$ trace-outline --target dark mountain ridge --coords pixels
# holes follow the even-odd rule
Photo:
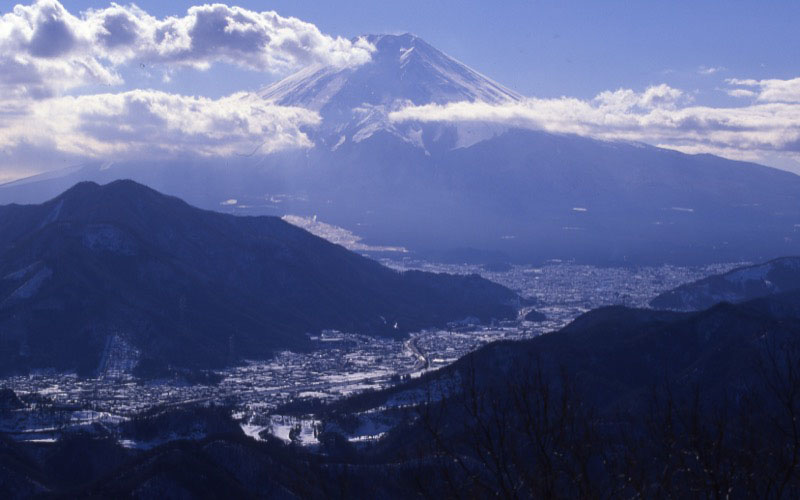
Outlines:
[[[765,497],[794,498],[800,490],[800,469],[794,460],[800,444],[788,437],[799,407],[797,369],[800,364],[800,292],[790,292],[738,304],[720,304],[704,311],[689,313],[608,307],[588,312],[561,331],[524,341],[492,343],[445,368],[382,392],[362,394],[334,403],[316,415],[322,420],[319,449],[310,450],[284,445],[269,437],[261,443],[237,433],[211,436],[195,441],[177,440],[144,452],[128,451],[131,458],[109,472],[110,466],[95,468],[93,482],[78,481],[81,492],[117,496],[152,494],[155,485],[162,491],[185,493],[236,491],[241,494],[357,498],[406,498],[411,495],[483,497],[501,491],[510,482],[518,487],[510,498],[572,497],[611,498],[639,496],[697,497],[699,493],[727,493],[736,498]],[[0,435],[0,470],[14,495],[25,496],[37,483],[39,490],[67,491],[58,477],[66,463],[31,458],[33,445],[5,442]],[[345,422],[364,418],[397,424],[375,444],[355,446],[340,434]],[[90,459],[108,451],[121,455],[111,442],[78,447],[63,438],[44,457],[67,455]],[[203,413],[182,409],[173,414],[203,422]]]
[[[554,381],[562,369],[569,373],[585,403],[609,412],[625,409],[640,413],[654,387],[667,386],[685,394],[701,386],[705,398],[737,397],[753,386],[758,375],[757,362],[771,349],[784,350],[800,339],[800,292],[787,292],[739,304],[721,303],[700,312],[675,312],[639,309],[616,306],[601,308],[582,315],[562,330],[527,341],[492,344],[467,356],[454,370],[476,369],[480,372],[480,379],[490,385],[500,383],[511,369],[537,363]]]
[[[792,291],[800,289],[800,257],[783,257],[760,264],[739,267],[722,274],[712,276],[690,283],[685,284],[661,294],[651,301],[650,305],[655,308],[677,310],[702,310],[722,301],[737,303],[774,294]]]
[[[696,389],[702,389],[702,397],[708,402],[718,403],[726,398],[737,400],[758,384],[761,375],[759,364],[771,353],[782,357],[794,354],[800,364],[800,291],[772,295],[738,304],[722,303],[699,312],[681,312],[609,306],[587,312],[562,329],[527,340],[494,342],[465,356],[453,364],[417,379],[374,394],[366,394],[332,404],[331,414],[364,412],[416,394],[419,402],[425,399],[424,394],[432,388],[450,386],[452,394],[476,389],[466,386],[474,382],[478,390],[502,399],[508,390],[508,384],[527,370],[539,371],[545,382],[556,387],[565,373],[573,385],[581,404],[596,409],[601,418],[615,418],[621,413],[643,415],[655,388],[673,390],[675,395],[688,396]]]
[[[274,349],[307,347],[306,333],[328,328],[379,335],[400,335],[421,327],[439,325],[471,315],[484,319],[513,317],[518,298],[513,292],[475,276],[462,277],[414,272],[398,273],[273,217],[240,217],[204,211],[130,181],[117,181],[104,186],[84,182],[42,205],[0,207],[0,356],[4,370],[38,368],[77,369],[83,373],[96,369],[109,338],[116,338],[138,350],[144,362],[190,367],[218,367],[243,359],[269,356]]]

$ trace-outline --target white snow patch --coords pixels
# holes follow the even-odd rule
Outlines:
[[[319,444],[316,433],[316,429],[322,424],[319,421],[311,419],[299,419],[295,417],[279,415],[272,415],[270,424],[267,428],[269,433],[287,443],[291,443],[290,434],[293,428],[300,427],[300,431],[297,437],[297,441],[304,446]]]
[[[348,442],[370,442],[379,440],[386,435],[386,431],[372,435],[366,435],[356,436],[348,438]]]
[[[427,155],[431,154],[426,150],[423,139],[423,130],[420,128],[411,128],[406,134],[404,138],[407,142],[418,148],[423,150]]]
[[[39,227],[40,228],[44,227],[49,224],[56,221],[58,218],[62,209],[64,201],[63,199],[58,202],[54,208],[40,224]]]
[[[399,60],[403,66],[407,61],[407,60],[414,49],[414,47],[409,47],[411,48],[401,48],[400,51]]]
[[[368,245],[361,242],[362,238],[344,228],[319,221],[316,216],[308,217],[293,215],[285,215],[282,219],[287,222],[306,230],[315,235],[325,239],[335,244],[340,245],[352,251],[371,251],[390,252],[407,253],[407,249],[403,247],[385,246],[378,246]]]
[[[467,148],[479,143],[493,138],[500,135],[509,129],[501,124],[474,122],[462,122],[454,125],[457,133],[457,140],[454,149]]]
[[[22,279],[33,270],[33,268],[39,263],[36,262],[14,272],[10,273],[3,278],[6,280],[10,280],[17,281]]]
[[[260,435],[261,432],[269,428],[269,426],[262,426],[243,423],[240,426],[245,434],[246,435],[257,441],[263,441]],[[287,436],[288,439],[288,433]]]
[[[38,271],[29,279],[9,296],[9,299],[14,299],[21,300],[30,298],[34,296],[47,279],[48,279],[53,275],[53,271],[49,267],[44,267]]]
[[[300,392],[297,396],[298,399],[316,398],[323,399],[328,398],[328,394],[323,392],[315,391],[303,391],[305,392]]]

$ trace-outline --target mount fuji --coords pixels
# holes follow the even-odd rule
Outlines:
[[[347,117],[352,109],[364,105],[391,105],[398,101],[408,101],[414,104],[443,103],[466,100],[494,103],[522,99],[520,95],[470,68],[434,48],[423,40],[411,34],[398,35],[369,35],[365,37],[377,49],[370,63],[353,68],[342,68],[319,66],[311,66],[260,91],[262,97],[274,100],[283,105],[302,106],[321,111],[329,118],[336,110]]]
[[[356,68],[345,68],[312,66],[260,91],[259,95],[280,105],[305,107],[319,112],[323,119],[322,126],[311,132],[318,143],[335,149],[347,141],[360,142],[379,131],[387,132],[422,148],[419,126],[403,126],[389,123],[387,113],[409,105],[438,104],[463,101],[478,101],[496,104],[523,99],[520,95],[506,88],[439,51],[421,39],[410,34],[400,35],[369,35],[365,37],[377,49],[370,63]]]
[[[690,155],[637,143],[613,142],[486,123],[448,123],[390,122],[387,114],[404,106],[465,101],[497,103],[519,100],[521,96],[446,55],[419,38],[409,34],[368,36],[376,49],[370,62],[354,68],[309,67],[259,91],[259,95],[278,104],[306,107],[320,113],[322,123],[305,131],[315,146],[306,149],[211,159],[184,159],[165,162],[131,161],[88,165],[0,186],[0,202],[42,202],[82,179],[103,183],[120,178],[130,178],[198,205],[227,213],[308,216],[357,234],[367,246],[400,248],[440,258],[538,262],[548,259],[568,259],[595,264],[757,261],[800,252],[800,176],[768,167],[706,155]]]

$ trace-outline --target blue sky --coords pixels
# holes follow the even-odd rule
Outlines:
[[[186,154],[221,155],[265,141],[265,151],[313,146],[302,130],[318,125],[321,117],[307,110],[286,108],[256,99],[250,92],[313,63],[353,68],[369,62],[373,48],[353,39],[360,34],[412,32],[452,56],[530,99],[518,104],[488,107],[483,103],[456,103],[452,106],[394,110],[390,119],[498,121],[513,125],[588,135],[602,139],[639,141],[692,153],[711,153],[800,171],[800,2],[686,1],[659,2],[453,1],[245,1],[213,7],[184,0],[139,1],[136,6],[93,0],[4,2],[0,8],[0,182],[87,159],[149,158]]]
[[[694,86],[707,99],[725,99],[725,93],[714,92],[715,83],[725,78],[793,78],[800,74],[800,2],[716,1],[625,2],[619,1],[534,1],[514,0],[499,2],[484,0],[324,1],[282,0],[274,1],[241,1],[229,3],[257,11],[274,10],[285,16],[293,16],[315,24],[324,33],[348,37],[371,33],[413,32],[441,50],[523,94],[541,97],[573,96],[587,99],[602,91],[619,87],[636,88],[662,83],[680,87]],[[139,1],[134,3],[156,16],[181,15],[198,1]],[[68,2],[71,11],[106,7],[109,2],[80,0]],[[266,78],[262,74],[246,80],[249,85],[258,85]],[[702,68],[725,68],[709,76],[697,72]]]

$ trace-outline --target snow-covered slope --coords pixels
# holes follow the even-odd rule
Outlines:
[[[388,121],[387,114],[406,105],[439,104],[462,101],[479,101],[491,103],[519,100],[521,96],[436,49],[421,39],[411,34],[399,35],[368,35],[366,39],[376,47],[371,61],[356,68],[342,68],[330,66],[312,66],[261,90],[258,95],[282,105],[304,107],[319,112],[323,118],[322,127],[313,134],[315,139],[331,148],[337,148],[348,140],[359,142],[379,131],[387,131],[422,149],[421,126],[413,124],[395,125]],[[464,146],[495,135],[500,127],[472,127],[459,131],[459,145]]]
[[[784,257],[761,264],[736,268],[726,273],[709,277],[695,282],[686,284],[662,294],[651,301],[651,306],[662,309],[685,310],[702,310],[721,302],[737,303],[774,294],[792,291],[800,289],[800,257]]]
[[[379,105],[390,106],[397,102],[409,102],[416,105],[432,103],[443,103],[468,100],[495,103],[522,98],[518,94],[448,56],[414,35],[368,35],[366,39],[377,48],[370,62],[355,68],[344,68],[311,66],[260,91],[261,96],[283,105],[301,106],[325,112],[335,109],[349,110],[364,105]]]

